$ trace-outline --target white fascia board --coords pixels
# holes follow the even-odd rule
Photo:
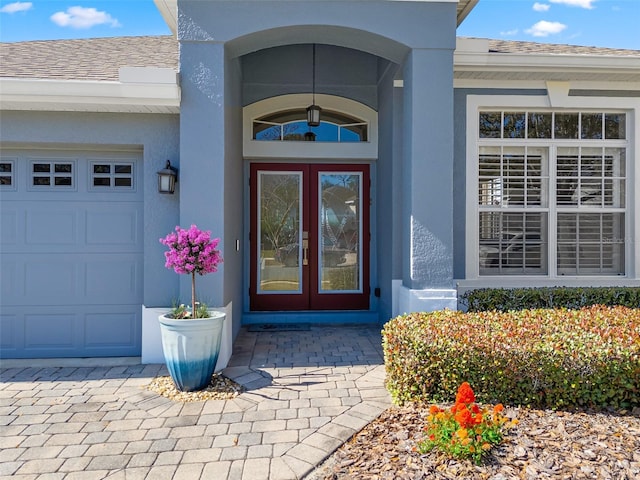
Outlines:
[[[558,69],[568,71],[593,71],[610,70],[620,72],[638,73],[640,69],[640,57],[608,56],[556,54],[551,55],[543,54],[483,53],[464,51],[455,51],[454,56],[454,69],[460,71],[476,70],[497,71],[527,70],[540,71],[545,71]]]
[[[454,79],[454,88],[481,88],[504,89],[516,88],[523,89],[540,89],[547,90],[547,80],[521,80],[509,79],[497,80],[493,78],[491,79]],[[569,80],[571,90],[600,90],[623,91],[635,91],[640,90],[640,82],[617,82],[613,81],[605,82],[599,81]]]
[[[67,106],[66,110],[86,111],[85,105],[109,105],[112,111],[116,111],[121,107],[123,111],[134,111],[138,106],[141,112],[145,112],[154,107],[175,107],[177,112],[180,104],[180,89],[177,84],[159,83],[129,83],[98,81],[32,79],[16,78],[0,78],[0,107],[6,103],[11,103],[14,109],[16,104],[23,106],[23,110],[47,110],[47,104],[52,106],[63,104]]]
[[[159,11],[165,22],[175,37],[177,30],[177,0],[154,0],[156,7]]]

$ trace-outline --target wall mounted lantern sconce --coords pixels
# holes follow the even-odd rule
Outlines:
[[[165,168],[157,172],[158,176],[158,192],[162,194],[173,194],[175,191],[175,184],[177,180],[177,176],[178,170],[174,167],[172,167],[169,160],[167,160]]]
[[[316,60],[316,44],[313,44],[313,55],[312,78],[312,104],[307,109],[307,123],[309,127],[316,127],[320,125],[320,121],[321,107],[315,104],[315,76]]]

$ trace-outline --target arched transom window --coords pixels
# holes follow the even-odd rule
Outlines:
[[[306,108],[295,108],[268,114],[253,120],[253,139],[263,141],[306,141],[329,142],[368,142],[368,123],[362,119],[338,112],[323,109],[321,115],[321,121],[319,126],[309,127],[306,120]]]
[[[310,128],[307,123],[307,108],[312,101],[311,94],[290,94],[265,99],[243,107],[243,153],[246,158],[312,159],[367,160],[377,160],[378,126],[378,114],[371,107],[347,98],[316,93],[316,104],[322,108],[320,126]]]

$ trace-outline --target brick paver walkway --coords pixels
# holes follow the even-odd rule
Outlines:
[[[109,367],[29,367],[27,362],[2,361],[11,368],[0,368],[0,478],[22,479],[115,479],[172,479],[291,480],[303,478],[337,448],[391,404],[383,385],[384,371],[379,327],[311,327],[310,331],[253,333],[243,330],[236,341],[232,359],[224,374],[246,387],[247,391],[235,399],[187,403],[177,403],[144,389],[155,375],[168,375],[163,365],[128,365]]]

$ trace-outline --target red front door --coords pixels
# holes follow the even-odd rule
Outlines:
[[[256,163],[251,166],[250,179],[251,201],[251,228],[250,233],[251,255],[250,304],[252,311],[321,310],[367,310],[369,306],[369,165],[319,164],[268,164]]]

